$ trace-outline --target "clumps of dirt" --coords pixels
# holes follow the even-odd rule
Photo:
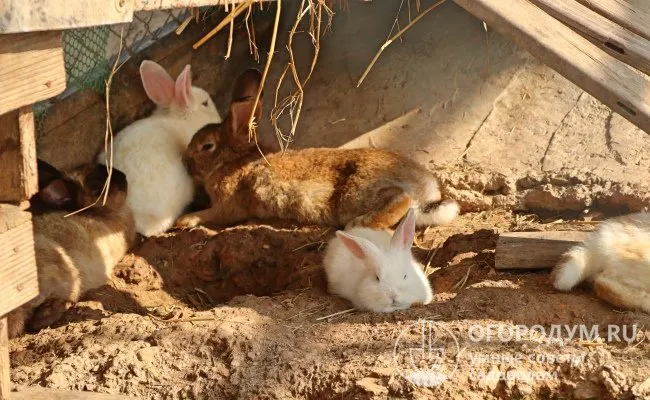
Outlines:
[[[618,215],[630,212],[642,211],[650,206],[650,187],[642,187],[635,184],[607,181],[588,172],[570,171],[530,174],[520,177],[507,176],[501,173],[491,172],[465,166],[458,166],[454,168],[440,168],[436,171],[447,195],[458,201],[464,211],[471,212],[488,210],[497,207],[520,211],[542,213],[564,213],[568,212],[579,213],[587,209],[600,210],[610,215]]]

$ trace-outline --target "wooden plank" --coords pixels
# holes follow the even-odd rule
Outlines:
[[[0,317],[6,314],[36,297],[39,291],[34,245],[33,228],[31,218],[31,214],[21,211],[16,207],[7,205],[1,205],[0,210],[0,294]]]
[[[3,0],[0,4],[4,5],[4,11],[0,13],[0,33],[12,33],[56,30],[122,23],[132,21],[133,11],[133,0],[51,0],[47,1]]]
[[[11,393],[10,400],[133,400],[137,399],[136,397],[126,396],[127,395],[108,394],[83,391],[68,391],[45,388],[37,387],[29,387],[19,391]]]
[[[551,268],[555,266],[564,252],[565,252],[571,247],[584,241],[590,232],[576,231],[544,231],[542,232],[514,232],[504,233],[499,236],[496,247],[495,256],[495,269],[536,269]]]
[[[188,8],[208,6],[216,6],[230,4],[240,4],[249,0],[135,0],[134,8],[136,11],[145,10],[156,10],[169,9]],[[270,0],[254,0],[254,2],[258,3],[262,1],[272,1]]]
[[[650,134],[650,78],[612,57],[566,26],[526,0],[453,0],[459,5],[478,18],[487,23],[490,28],[505,36],[590,94],[646,132]]]
[[[66,80],[61,37],[61,32],[40,32],[24,34],[16,34],[0,35],[0,87],[2,91],[0,98],[0,115],[57,95],[65,90]]]
[[[10,360],[9,355],[10,351],[8,335],[8,325],[7,318],[0,318],[0,400],[5,400],[9,398],[11,389],[10,370]]]
[[[650,41],[650,3],[646,0],[577,0],[577,1],[629,30]]]
[[[557,0],[530,0],[536,5],[557,19],[569,26],[603,50],[609,54],[645,73],[650,75],[650,41],[624,28],[575,1]]]
[[[20,202],[28,199],[38,191],[35,133],[34,120],[31,105],[4,115],[0,116],[0,201]]]

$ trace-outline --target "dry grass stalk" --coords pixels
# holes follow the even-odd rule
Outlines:
[[[323,11],[327,12],[328,18],[328,27],[331,23],[333,12],[327,5],[325,0],[302,0],[293,26],[289,33],[287,48],[290,60],[280,78],[276,88],[276,93],[274,107],[271,113],[271,120],[273,124],[277,139],[282,151],[286,150],[296,130],[302,108],[304,97],[304,88],[311,77],[319,55],[320,47],[320,41],[322,29]],[[314,52],[308,73],[304,80],[300,79],[297,69],[293,49],[293,40],[301,22],[307,13],[309,13],[310,24],[308,32],[314,47]],[[288,71],[291,71],[291,75],[296,88],[292,93],[280,100],[278,100],[281,87]],[[287,111],[291,122],[291,128],[289,134],[284,134],[281,129],[278,122],[281,117]]]
[[[250,8],[254,0],[249,0],[241,3],[225,18],[214,28],[207,34],[193,45],[193,49],[197,49],[201,46],[220,31],[224,27],[228,24],[238,16],[244,11]]]
[[[123,28],[121,28],[120,35],[120,46],[110,73],[105,83],[106,117],[106,127],[104,144],[105,154],[109,156],[106,161],[106,165],[108,172],[108,176],[106,181],[98,198],[92,204],[70,213],[66,214],[65,217],[73,215],[83,211],[96,205],[103,196],[102,205],[104,206],[107,200],[113,168],[113,134],[110,116],[110,90],[113,78],[116,73],[123,64],[119,64],[123,48]]]
[[[346,310],[341,311],[331,314],[321,317],[317,318],[316,321],[328,320],[329,319],[338,316],[350,313],[356,311],[356,309],[355,308],[351,308]]]
[[[265,67],[263,71],[259,88],[252,109],[255,110],[258,106],[269,69],[274,55],[278,29],[280,21],[282,0],[278,0],[277,3],[276,13],[272,36],[269,52]],[[253,138],[262,156],[266,160],[265,156],[259,147],[257,138],[256,129],[257,122],[253,120],[256,114],[252,113],[248,123],[249,133],[249,143]]]
[[[357,88],[361,85],[365,78],[376,62],[385,49],[397,39],[399,38],[422,18],[434,9],[442,4],[447,0],[440,0],[429,7],[419,14],[413,20],[384,43],[377,52],[359,80],[357,84]]]
[[[234,28],[234,21],[235,17],[234,14],[236,10],[236,8],[233,3],[233,6],[231,12],[231,16],[229,32],[229,36],[227,50],[225,57],[225,59],[229,59],[231,52],[233,40]],[[226,11],[228,11],[228,6],[229,2],[230,1],[226,0]],[[249,14],[250,12],[250,7],[249,9]]]

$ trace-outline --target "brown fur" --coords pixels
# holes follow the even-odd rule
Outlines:
[[[126,179],[121,172],[114,169],[107,204],[102,206],[101,201],[96,205],[82,212],[66,217],[67,212],[57,211],[33,216],[36,261],[39,281],[39,295],[33,300],[9,315],[10,336],[14,337],[22,333],[26,323],[33,329],[40,329],[54,323],[71,302],[75,302],[88,290],[108,283],[114,266],[123,256],[135,240],[135,233],[133,217],[125,202],[126,196]],[[77,203],[82,207],[93,203],[100,193],[106,178],[106,169],[102,166],[87,166],[74,171],[69,178],[79,185],[74,196]]]
[[[302,222],[336,226],[359,225],[381,228],[395,226],[415,200],[424,206],[431,202],[440,202],[440,197],[432,199],[432,187],[437,188],[437,182],[432,173],[418,163],[396,152],[382,149],[308,149],[271,154],[267,158],[268,162],[260,157],[257,146],[248,139],[248,121],[253,109],[253,99],[245,94],[255,93],[259,84],[259,77],[246,71],[235,84],[231,108],[223,123],[206,125],[194,136],[184,155],[184,159],[190,173],[198,184],[202,185],[211,198],[212,208],[181,217],[177,222],[178,227],[191,227],[203,223],[230,225],[251,218],[275,218],[292,219]],[[256,121],[260,119],[261,111],[260,106],[255,112]]]

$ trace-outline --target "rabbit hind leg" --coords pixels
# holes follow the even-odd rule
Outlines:
[[[593,285],[596,295],[600,298],[615,306],[627,309],[640,310],[650,314],[650,294],[649,292],[630,287],[607,276],[603,275],[599,275],[595,280]]]
[[[346,224],[346,228],[359,227],[364,227],[380,229],[384,229],[394,227],[406,214],[413,200],[401,188],[387,188],[381,193],[379,202],[373,210],[367,213],[354,218]]]

